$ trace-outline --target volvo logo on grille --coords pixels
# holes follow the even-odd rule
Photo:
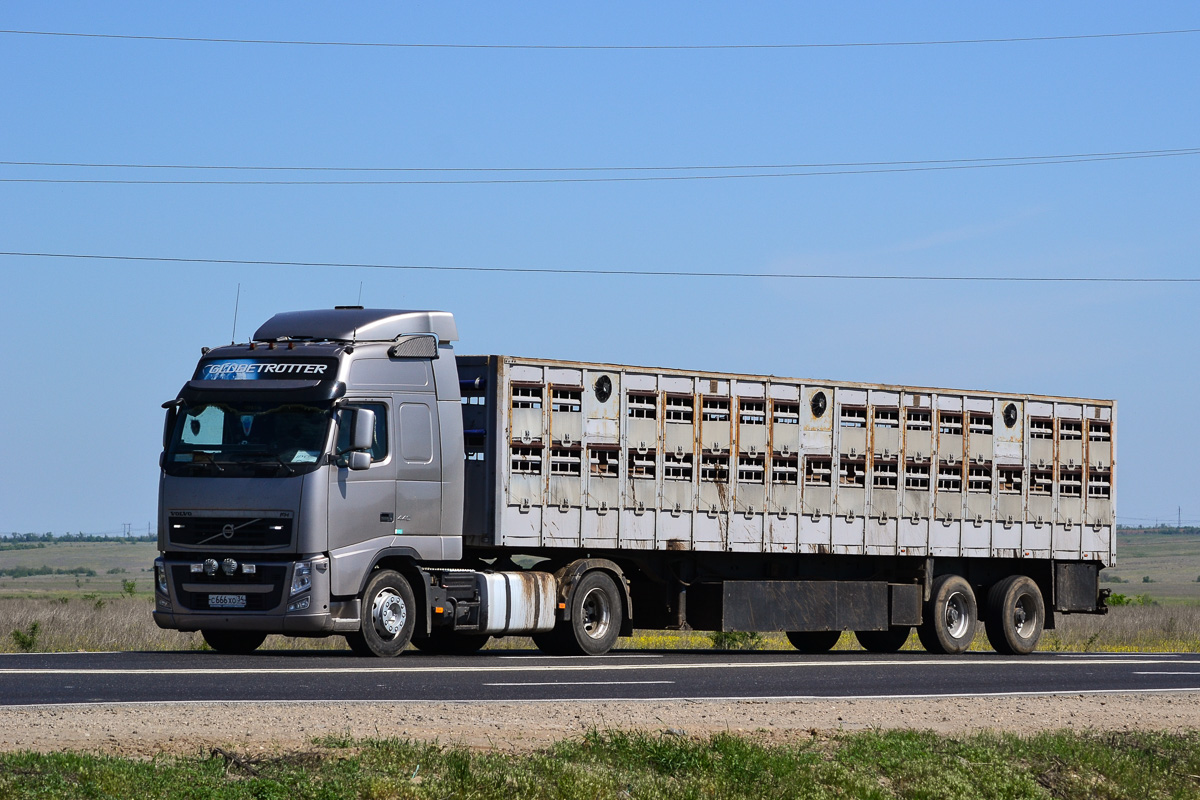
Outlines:
[[[235,532],[235,526],[231,523],[227,523],[221,528],[221,533],[224,538],[228,539],[232,538]]]

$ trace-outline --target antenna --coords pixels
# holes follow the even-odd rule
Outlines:
[[[233,329],[232,333],[231,344],[236,343],[236,330],[238,311],[240,300],[240,282],[237,285],[237,293],[235,299],[235,309],[233,321]]]
[[[361,280],[359,289],[357,305],[362,306],[362,297],[363,283]]]

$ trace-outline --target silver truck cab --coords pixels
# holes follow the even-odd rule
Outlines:
[[[342,308],[280,313],[260,327],[249,343],[204,350],[194,374],[167,408],[161,468],[155,622],[162,628],[202,632],[216,649],[253,650],[269,632],[304,636],[358,631],[363,617],[360,598],[372,571],[383,561],[436,563],[457,561],[462,556],[463,442],[459,381],[451,342],[457,339],[456,323],[449,312]]]

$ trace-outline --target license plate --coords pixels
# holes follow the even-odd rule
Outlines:
[[[246,604],[246,595],[237,595],[211,594],[209,597],[209,604],[210,608],[245,608]]]

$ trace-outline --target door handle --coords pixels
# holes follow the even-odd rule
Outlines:
[[[381,523],[390,523],[394,522],[394,513],[388,512],[381,513],[379,518]]]

